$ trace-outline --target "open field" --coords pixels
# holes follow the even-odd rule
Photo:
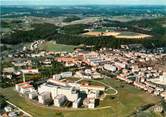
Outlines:
[[[114,32],[103,32],[94,31],[90,32],[87,32],[82,35],[91,36],[116,36],[120,33]]]
[[[47,42],[46,42],[40,45],[39,48],[40,49],[50,51],[63,51],[72,52],[74,49],[75,48],[78,46],[68,45],[60,44],[56,44],[56,42],[54,41],[49,41]]]
[[[112,16],[111,19],[113,21],[127,22],[131,21],[135,21],[145,19],[155,19],[155,17],[151,16]]]
[[[102,36],[113,36],[117,38],[121,38],[132,39],[140,39],[152,37],[149,35],[139,33],[129,32],[117,32],[113,31],[109,32],[93,31],[91,32],[87,32],[82,35],[89,36],[97,36],[95,37]]]
[[[93,110],[76,110],[78,111],[73,110],[69,110],[57,109],[53,107],[42,106],[35,104],[31,101],[26,99],[27,98],[22,97],[12,88],[0,89],[0,93],[1,93],[6,96],[9,100],[9,101],[13,103],[22,109],[33,115],[35,117],[82,117],[123,117],[128,115],[137,109],[139,106],[148,104],[152,103],[156,103],[160,101],[157,97],[149,95],[149,94],[134,87],[124,83],[117,80],[111,79],[107,79],[103,80],[99,80],[110,85],[118,90],[118,95],[114,96],[112,96],[108,95],[104,100],[100,102],[100,105],[96,108],[100,108],[101,107],[101,109]],[[107,107],[108,105],[108,108],[102,108],[103,107]],[[156,116],[154,115],[154,117],[158,117]]]
[[[96,82],[88,80],[81,80],[77,83],[82,84],[87,84],[91,86],[104,86],[104,85],[98,82]]]

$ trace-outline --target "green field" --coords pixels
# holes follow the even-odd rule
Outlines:
[[[57,52],[61,51],[72,52],[74,49],[75,48],[78,46],[68,45],[60,44],[56,44],[56,42],[54,41],[48,41],[50,42],[46,42],[40,45],[39,48],[39,49],[43,50],[52,51],[59,51]]]
[[[135,36],[139,35],[139,33],[131,32],[124,31],[122,32],[117,36]]]
[[[104,79],[106,80],[101,80],[101,81],[111,85],[111,86],[115,88],[119,91],[118,95],[111,97],[113,96],[108,96],[102,101],[100,101],[98,108],[107,106],[111,106],[111,107],[103,109],[97,110],[79,110],[75,111],[67,110],[57,110],[56,108],[48,107],[42,107],[33,103],[32,101],[28,100],[23,97],[19,96],[19,94],[15,92],[13,88],[0,89],[0,93],[1,93],[10,99],[8,100],[10,101],[24,110],[31,114],[35,117],[124,117],[129,115],[139,107],[142,105],[150,104],[152,103],[156,103],[160,101],[160,99],[154,96],[152,96],[145,92],[127,84],[126,84],[123,82],[113,79]],[[152,117],[158,117],[154,114],[153,115],[155,116]]]

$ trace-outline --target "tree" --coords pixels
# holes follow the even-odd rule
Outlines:
[[[161,99],[161,106],[162,106],[164,111],[166,111],[166,101],[163,99]]]

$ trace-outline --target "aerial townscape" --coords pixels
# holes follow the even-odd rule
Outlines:
[[[1,41],[0,45],[1,49],[0,58],[1,64],[0,68],[1,72],[0,77],[0,117],[166,117],[166,13],[166,5],[137,5],[127,5],[122,2],[123,5],[76,5],[45,5],[33,5],[30,0],[25,4],[16,0],[15,1],[22,4],[8,5],[8,2],[4,0],[1,6]]]

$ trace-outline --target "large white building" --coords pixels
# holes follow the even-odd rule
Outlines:
[[[68,100],[73,102],[74,101],[77,99],[78,99],[78,93],[73,87],[69,87],[57,86],[48,84],[45,84],[41,85],[39,88],[38,86],[38,90],[39,94],[43,92],[47,92],[46,91],[51,93],[51,96],[53,100],[57,95],[58,95],[62,94],[66,96]]]

